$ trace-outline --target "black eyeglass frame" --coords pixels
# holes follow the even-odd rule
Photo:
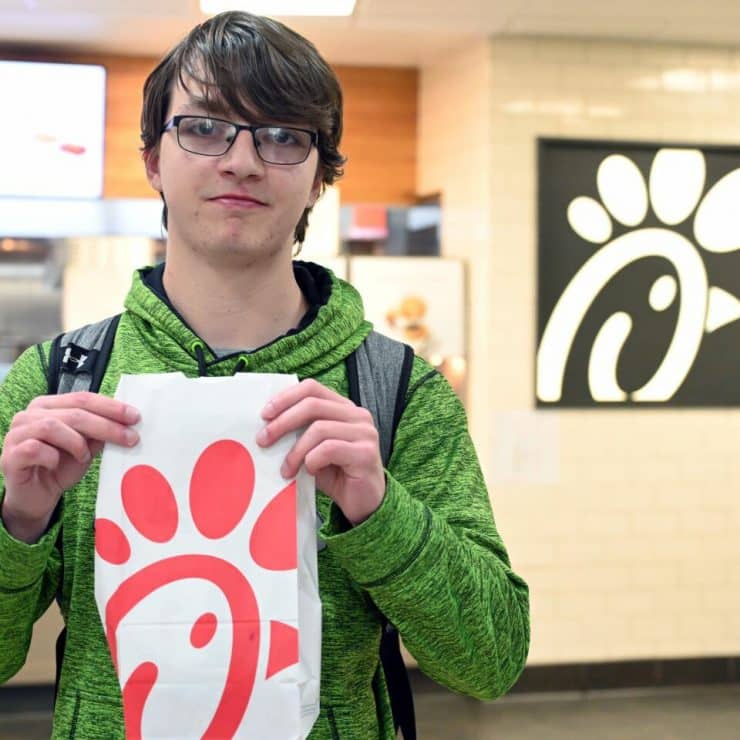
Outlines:
[[[292,166],[305,162],[310,154],[311,148],[318,145],[318,133],[312,130],[296,127],[288,126],[239,124],[228,120],[209,116],[187,114],[174,116],[166,122],[160,132],[160,136],[174,128],[176,132],[178,145],[184,150],[199,156],[217,157],[224,156],[234,144],[240,132],[244,130],[251,132],[254,147],[258,156],[264,163],[281,166]],[[230,125],[235,128],[235,134],[225,150],[218,154],[208,154],[194,151],[182,145],[180,138],[179,124],[184,119],[208,120]],[[278,128],[290,131],[299,131],[310,135],[311,141],[304,158],[296,162],[274,162],[263,158],[260,152],[260,146],[257,141],[256,132],[262,129],[270,129]]]

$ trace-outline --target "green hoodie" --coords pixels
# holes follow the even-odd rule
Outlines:
[[[528,586],[513,572],[493,519],[488,495],[468,431],[464,409],[444,377],[417,356],[414,362],[407,397],[388,468],[386,496],[378,511],[353,529],[328,497],[318,491],[316,503],[325,523],[320,533],[327,545],[318,554],[323,633],[320,715],[309,738],[318,740],[394,738],[392,716],[379,661],[381,622],[373,602],[399,630],[405,644],[428,676],[457,692],[488,700],[507,692],[523,669],[529,645]],[[94,598],[93,525],[99,466],[99,457],[79,484],[64,494],[62,512],[38,543],[30,545],[15,540],[0,523],[0,683],[12,677],[24,664],[34,623],[57,595],[68,632],[52,738],[124,738],[120,691]],[[361,298],[350,285],[331,275],[331,295],[309,325],[250,353],[217,360],[205,349],[209,375],[231,375],[236,369],[265,373],[296,373],[301,379],[312,377],[346,397],[348,390],[344,359],[361,343],[372,327],[364,318]],[[180,371],[191,378],[198,375],[195,346],[200,340],[136,272],[100,392],[113,396],[120,375]],[[17,360],[0,388],[0,439],[4,439],[14,415],[46,390],[47,342],[40,353],[32,347]],[[63,554],[55,545],[63,519]]]

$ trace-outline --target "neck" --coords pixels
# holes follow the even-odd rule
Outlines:
[[[297,325],[309,307],[294,277],[289,251],[272,256],[264,262],[255,262],[238,269],[232,264],[216,265],[192,259],[185,250],[172,250],[167,259],[163,280],[169,300],[198,336],[212,347],[237,350],[258,347],[268,343]]]

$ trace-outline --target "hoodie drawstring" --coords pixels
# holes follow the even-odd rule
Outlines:
[[[207,377],[209,364],[206,360],[204,349],[205,345],[197,339],[190,344],[191,351],[195,354],[198,365],[198,377]],[[233,373],[233,376],[246,369],[248,365],[248,358],[243,353],[237,360]]]
[[[208,374],[208,369],[209,365],[206,360],[203,343],[197,340],[194,340],[191,345],[191,351],[195,354],[198,365],[198,373],[199,377],[206,377]],[[240,355],[235,366],[233,373],[234,375],[246,369],[248,365],[248,358],[244,355]]]
[[[196,356],[198,364],[198,371],[199,377],[205,377],[207,374],[207,368],[203,344],[195,340],[191,346]]]

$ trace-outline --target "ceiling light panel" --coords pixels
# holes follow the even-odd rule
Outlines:
[[[203,13],[214,14],[228,10],[241,10],[257,14],[273,16],[347,16],[352,14],[356,0],[200,0],[200,6]]]

